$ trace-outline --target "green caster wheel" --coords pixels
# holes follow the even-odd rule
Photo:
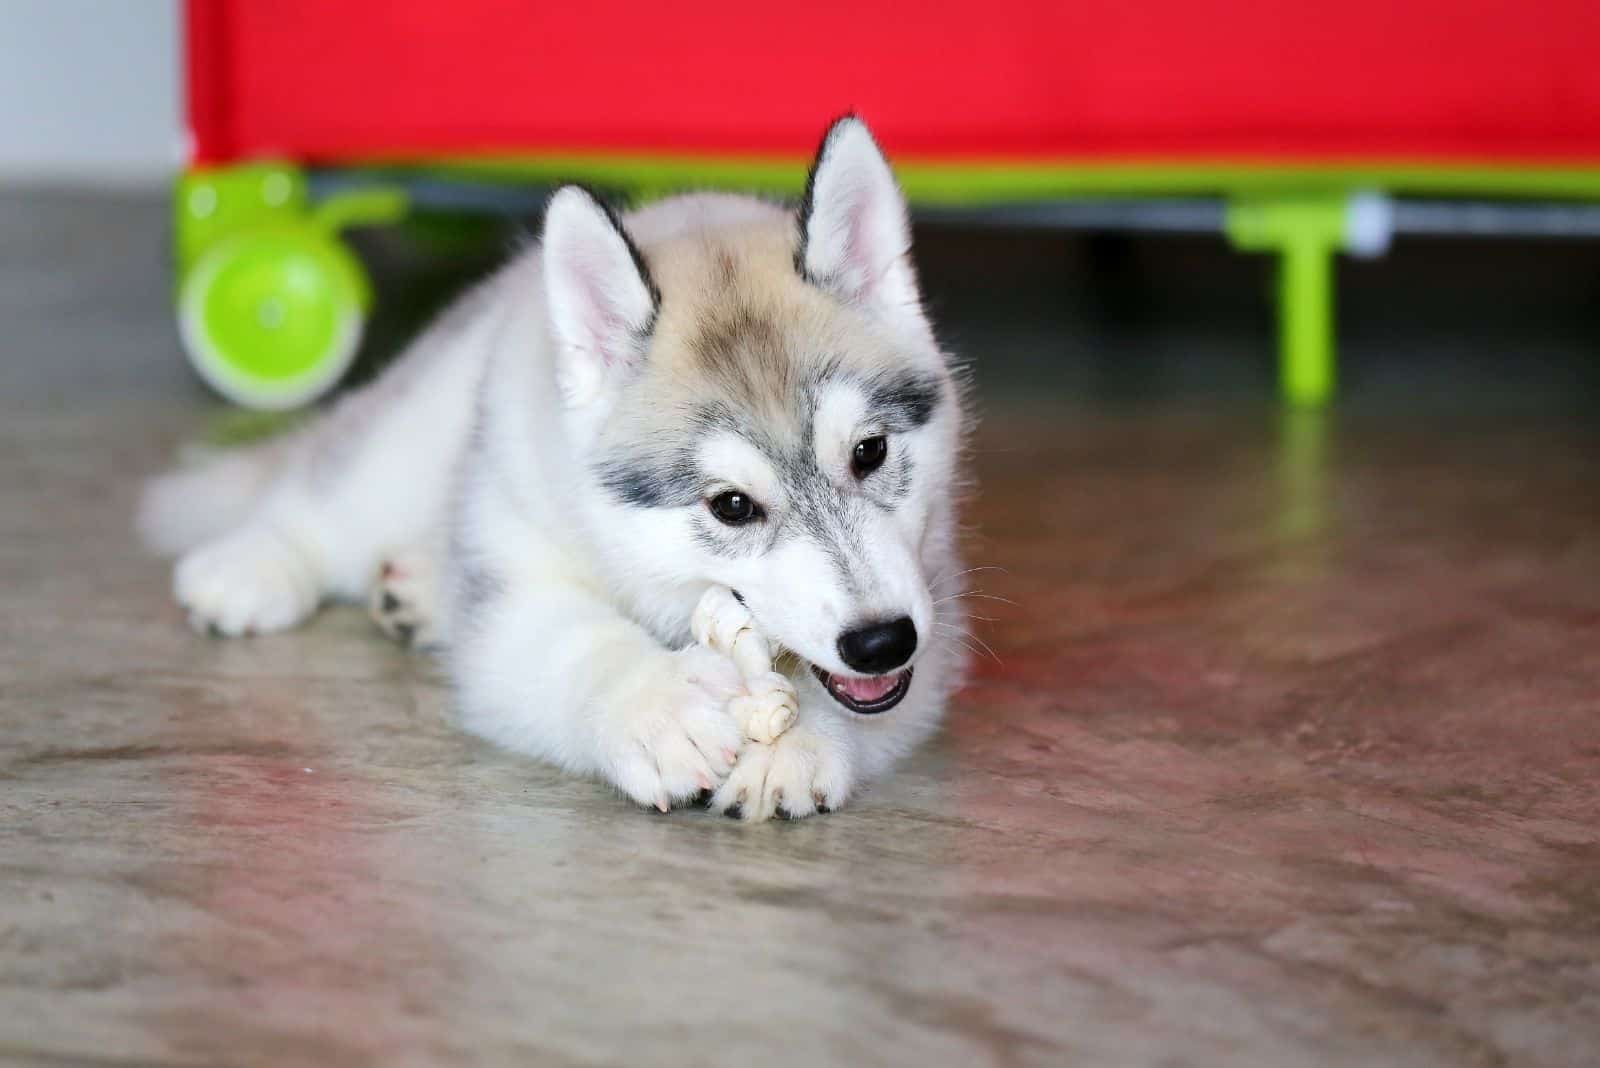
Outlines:
[[[180,335],[191,363],[206,382],[231,401],[251,409],[282,410],[305,404],[331,389],[347,370],[359,347],[370,293],[360,265],[335,237],[310,226],[241,233],[223,240],[206,250],[186,273],[178,294]]]

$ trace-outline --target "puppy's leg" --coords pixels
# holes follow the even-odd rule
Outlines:
[[[468,728],[504,746],[554,762],[572,771],[598,775],[640,804],[665,810],[717,787],[731,769],[744,742],[728,703],[744,691],[740,673],[729,658],[697,644],[673,653],[587,588],[550,578],[553,568],[540,568],[546,580],[509,581],[453,625],[450,648],[463,722]]]
[[[248,455],[234,455],[208,475],[156,482],[141,521],[155,540],[183,553],[174,570],[174,592],[198,629],[229,636],[293,627],[313,613],[324,598],[366,601],[384,555],[395,547],[423,544],[444,527],[452,477],[470,432],[474,396],[486,336],[493,324],[470,306],[448,313],[375,382],[348,396],[302,430]],[[202,523],[216,501],[225,506],[226,522]],[[195,531],[211,538],[195,544],[187,535]]]
[[[314,456],[304,455],[285,470],[252,516],[239,527],[182,555],[174,568],[174,593],[196,630],[226,636],[258,634],[291,628],[311,616],[326,598],[366,600],[388,545],[424,543],[424,530],[443,520],[437,513],[443,493],[429,486],[414,491],[382,463],[365,457],[341,471],[316,471]],[[381,450],[383,434],[359,445],[375,454]]]

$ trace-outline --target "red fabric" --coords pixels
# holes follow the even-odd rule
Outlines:
[[[316,161],[566,150],[804,155],[833,115],[857,108],[897,156],[951,159],[1272,160],[1600,161],[1600,2],[1589,0],[997,0],[982,4],[833,0],[777,5],[721,0],[608,4],[509,0],[189,0],[189,105],[196,162],[218,162],[266,154]]]

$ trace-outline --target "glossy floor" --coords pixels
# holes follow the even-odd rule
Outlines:
[[[978,441],[974,565],[986,655],[939,740],[844,812],[752,828],[691,811],[660,818],[459,734],[433,670],[379,638],[356,611],[330,611],[300,634],[231,643],[195,639],[167,601],[165,568],[139,553],[127,530],[136,481],[206,421],[209,404],[181,371],[169,332],[159,202],[11,196],[0,207],[0,980],[0,1062],[26,1064],[418,1063],[859,1064],[1582,1064],[1600,1050],[1600,439],[1569,391],[1479,396],[1416,414],[1390,394],[1325,417],[1276,415],[1253,387],[1227,397],[1063,401],[1019,396],[1031,334],[974,328],[1014,369],[984,384],[989,428]]]

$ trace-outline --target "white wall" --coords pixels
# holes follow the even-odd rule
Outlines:
[[[180,16],[178,0],[0,0],[0,184],[58,181],[78,185],[154,185],[171,176],[182,160]]]

